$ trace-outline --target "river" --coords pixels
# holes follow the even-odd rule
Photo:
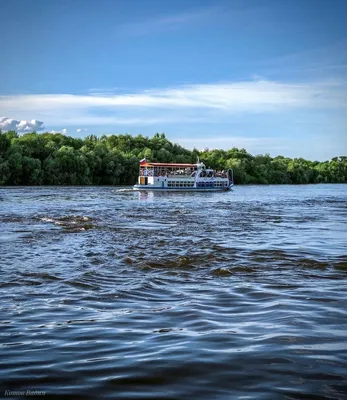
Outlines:
[[[58,399],[340,399],[347,399],[347,185],[275,186],[235,186],[232,192],[212,193],[140,193],[118,187],[26,187],[0,188],[0,397]]]

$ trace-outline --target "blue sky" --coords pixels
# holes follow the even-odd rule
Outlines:
[[[4,130],[16,127],[21,133],[32,129],[63,132],[76,137],[89,134],[122,133],[152,135],[156,132],[165,132],[169,139],[188,148],[220,148],[243,147],[253,154],[266,153],[323,160],[339,155],[347,155],[347,23],[347,0],[225,0],[215,1],[193,0],[49,0],[1,0],[2,30],[0,41],[3,56],[0,65],[0,127]]]

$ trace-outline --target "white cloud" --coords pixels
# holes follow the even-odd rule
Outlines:
[[[0,129],[4,131],[15,130],[16,130],[19,121],[12,119],[11,119],[4,117],[0,117]]]
[[[57,131],[55,130],[51,130],[50,133],[53,134],[59,133],[66,134],[68,132],[67,129],[62,129]]]
[[[347,109],[347,98],[346,81],[331,81],[296,83],[289,83],[261,80],[251,81],[188,85],[153,90],[151,89],[138,92],[117,94],[103,93],[84,95],[60,94],[49,94],[0,96],[0,109],[8,115],[18,114],[23,118],[30,116],[42,119],[48,124],[56,126],[64,120],[66,125],[77,127],[83,125],[91,126],[134,125],[160,125],[174,123],[219,122],[230,122],[236,114],[275,113],[282,113],[294,111],[340,110]]]
[[[80,128],[76,130],[78,131],[76,132],[80,132],[78,133],[83,132],[87,132],[88,129],[86,128]]]
[[[21,121],[15,119],[11,119],[6,117],[0,117],[0,129],[4,131],[14,130],[15,131],[22,133],[36,131],[40,131],[44,129],[43,122],[38,120],[33,119],[29,121],[25,120],[21,120]]]
[[[1,108],[13,109],[18,106],[23,110],[43,111],[52,110],[56,107],[67,111],[72,108],[77,109],[109,107],[181,108],[206,108],[217,109],[230,112],[255,112],[267,110],[305,107],[312,108],[347,106],[347,100],[346,85],[336,81],[332,81],[317,83],[284,83],[259,80],[261,81],[191,85],[182,86],[157,90],[146,90],[140,93],[93,95],[75,95],[67,94],[0,96],[0,102]]]

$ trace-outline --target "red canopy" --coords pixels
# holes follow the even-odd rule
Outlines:
[[[197,166],[197,164],[191,164],[173,163],[163,163],[145,162],[140,162],[141,167],[142,166],[151,167],[172,167],[185,168],[189,168],[187,167],[193,168]]]

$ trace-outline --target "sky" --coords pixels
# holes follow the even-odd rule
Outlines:
[[[151,136],[157,132],[164,132],[169,140],[188,148],[244,148],[252,154],[265,154],[307,158],[320,161],[347,154],[347,0],[341,0],[48,0],[0,0],[0,9],[2,32],[0,36],[1,59],[0,66],[0,130],[16,129],[20,133],[35,131],[61,132],[76,137],[84,137],[89,134],[125,134]]]

